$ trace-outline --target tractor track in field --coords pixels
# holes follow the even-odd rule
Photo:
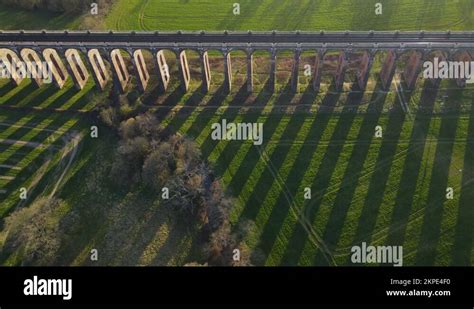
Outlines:
[[[409,153],[415,151],[421,147],[418,147],[410,150],[406,149],[397,153],[393,158],[385,160],[379,164],[376,169],[367,168],[368,172],[360,174],[347,184],[348,185],[363,178],[369,177],[371,175],[377,170],[381,168],[390,162],[392,163],[399,160],[403,159]],[[342,188],[339,182],[327,188],[324,194],[321,192],[316,194],[321,196],[321,199],[324,195],[338,192]],[[310,203],[309,207],[301,207],[295,206],[291,208],[298,210],[299,214],[303,221],[307,217],[307,213],[312,206]],[[350,247],[351,246],[347,247],[334,249],[334,253],[343,251],[347,251]],[[389,227],[388,227],[371,234],[369,235],[377,235],[386,231]],[[311,229],[314,233],[320,237],[318,233],[313,230],[311,222],[307,222],[307,224]],[[347,253],[340,253],[336,254],[333,254],[333,257],[337,257],[347,255]],[[420,218],[410,218],[409,223],[415,220]],[[413,214],[417,214],[425,208],[418,210]],[[382,236],[376,239],[376,241],[384,237]],[[297,202],[293,200],[293,204],[297,204]],[[375,167],[375,164],[372,164],[371,167]],[[402,227],[398,227],[399,230]]]
[[[391,229],[394,231],[397,231],[406,226],[407,228],[420,219],[424,218],[424,215],[428,214],[436,210],[428,206],[430,205],[426,205],[414,211],[410,215],[406,223],[406,224],[398,222],[389,225],[375,231],[369,235],[364,235],[356,241],[364,241],[362,240],[370,236],[374,236],[376,237],[370,241],[373,243],[381,242],[380,241],[389,235],[388,230]],[[348,255],[347,251],[351,249],[351,245],[343,247],[340,247],[335,250],[337,257],[344,256]],[[464,187],[474,182],[474,179],[469,181],[462,184],[458,184],[452,187],[456,192],[460,192]]]
[[[357,178],[346,184],[349,185],[365,177],[369,177],[379,169],[382,168],[391,162],[395,162],[404,158],[404,154],[408,153],[408,150],[404,150],[397,153],[393,158],[385,160],[379,163],[376,169],[367,168],[368,172],[359,174]],[[315,191],[315,196],[320,196],[322,199],[325,195],[337,192],[341,189],[341,182],[339,182],[327,187],[324,192],[320,191]],[[295,207],[299,213],[298,216],[306,218],[308,215],[309,210],[313,206],[315,199],[313,199],[313,202],[306,206]],[[373,163],[370,167],[375,167],[377,164]],[[312,226],[311,222],[307,223]],[[297,203],[296,201],[293,203]]]
[[[145,12],[150,0],[145,0],[141,7],[138,18],[139,27],[143,30],[148,31],[152,30],[146,26],[145,21]]]
[[[334,257],[346,255],[345,253],[332,254],[317,231],[313,228],[312,224],[308,222],[306,212],[308,211],[308,207],[300,207],[293,197],[279,173],[270,160],[265,150],[258,149],[261,157],[269,168],[278,186],[284,194],[285,198],[290,206],[290,213],[298,219],[298,220],[310,237],[310,241],[319,248],[323,250],[327,261],[336,265]],[[380,168],[391,162],[397,161],[404,158],[408,153],[419,150],[421,146],[410,149],[406,149],[396,153],[396,154],[393,158],[385,160],[375,169],[370,169],[370,167],[375,167],[376,164],[369,165],[368,172],[359,174],[349,185],[355,181],[368,177]],[[466,139],[449,139],[441,140],[434,138],[426,138],[423,144],[438,143],[466,142]],[[423,211],[424,208],[412,213],[417,217],[411,217],[407,225],[409,225],[414,221],[419,219],[419,213]],[[337,192],[340,188],[339,183],[329,187],[330,191],[325,194],[330,193]],[[371,234],[372,235],[378,235],[387,230],[388,227]],[[348,247],[346,248],[338,248],[333,251],[336,252],[346,251]],[[361,144],[360,142],[354,141],[350,144]],[[394,139],[393,143],[400,144],[400,140],[396,141]],[[384,237],[385,235],[375,239],[376,241]],[[288,143],[292,145],[301,143]],[[340,143],[347,142],[341,140]],[[326,144],[332,144],[330,141]],[[279,142],[273,142],[276,144]]]
[[[378,164],[373,164],[369,167],[364,170],[369,170],[367,171],[354,176],[352,180],[348,182],[346,186],[341,186],[341,182],[336,183],[324,189],[326,192],[317,191],[315,196],[319,196],[322,199],[325,195],[332,194],[356,182],[360,181],[360,179],[366,178],[371,176],[377,171],[389,164],[393,165],[393,163],[401,160],[405,159],[407,155],[415,151],[420,149],[422,147],[418,147],[410,150],[406,149],[396,153],[392,158],[386,159]],[[305,207],[301,209],[301,212],[308,212],[313,206],[314,202]],[[372,233],[369,235],[365,235],[366,237],[376,235],[379,233],[384,232],[380,230],[379,231]],[[335,249],[335,253],[341,250],[346,250],[352,246],[350,246],[343,248]],[[342,254],[334,254],[334,256],[339,256]],[[365,200],[365,196],[360,198]],[[371,167],[376,167],[373,169],[369,168]],[[353,199],[351,202],[357,201]]]
[[[405,227],[407,227],[425,217],[423,216],[437,210],[432,208],[427,205],[418,209],[410,214],[409,218],[405,224],[397,222],[398,223],[388,225],[367,236],[376,236],[370,243],[377,243],[388,236],[389,234],[387,231],[390,229],[395,232]],[[335,254],[336,257],[344,256],[348,255],[347,251],[349,251],[352,246],[346,246],[345,247],[341,247],[334,250],[338,253]],[[471,181],[467,182],[463,185],[458,185],[452,187],[456,191],[474,182],[474,178]]]

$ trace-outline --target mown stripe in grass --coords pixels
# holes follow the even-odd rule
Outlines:
[[[250,173],[247,175],[246,180],[241,187],[240,192],[233,191],[239,198],[239,203],[232,209],[230,217],[232,222],[240,222],[246,219],[254,219],[254,216],[250,213],[255,213],[261,205],[260,200],[254,195],[261,196],[257,185],[263,173],[267,168],[266,164],[263,160],[259,160],[254,163],[255,164]],[[281,119],[281,115],[276,117],[280,119],[270,123],[264,129],[266,140],[274,139],[275,140],[280,139],[288,123],[285,119]],[[262,149],[268,156],[272,154],[276,147],[271,144],[264,144]],[[270,135],[269,132],[273,132]]]
[[[373,141],[376,130],[375,129],[379,122],[380,115],[385,101],[384,97],[378,99],[374,96],[375,104],[375,112],[370,112],[365,115],[361,124],[357,124],[359,127],[356,139],[358,142],[354,144],[346,169],[337,186],[334,190],[337,190],[337,194],[334,199],[330,216],[326,224],[326,228],[323,235],[324,240],[329,250],[333,251],[336,247],[342,232],[342,227],[346,225],[347,213],[351,210],[351,206],[359,179],[363,170],[364,163],[369,154],[370,145]],[[325,195],[332,194],[330,187]]]
[[[473,183],[474,175],[474,102],[470,96],[471,106],[469,125],[467,131],[467,141],[464,156],[464,161],[462,173],[462,190],[460,196],[460,200],[454,235],[454,243],[451,258],[450,265],[466,266],[472,264],[474,253],[473,254],[474,228],[472,222],[474,222],[474,209],[472,206],[472,202],[474,198],[474,181]]]
[[[40,168],[48,155],[46,150],[50,148],[43,149],[35,149],[27,151],[24,156],[17,157],[16,161],[19,166],[28,166],[28,168],[20,171],[17,175],[15,181],[9,184],[4,189],[11,193],[6,198],[2,198],[2,206],[0,209],[1,216],[5,215],[13,205],[19,203],[19,195],[14,193],[15,188],[17,188],[21,185],[27,187],[32,183],[36,176],[36,171],[30,170],[36,168]],[[58,141],[67,131],[75,125],[78,120],[59,116],[55,116],[48,119],[44,119],[37,127],[38,128],[50,129],[59,127],[62,133],[55,136],[41,134],[43,132],[37,130],[35,131],[31,130],[22,136],[27,140],[34,140],[51,145]],[[1,156],[2,162],[5,162],[12,158],[19,151],[23,151],[26,146],[20,146],[17,151],[7,156]],[[43,166],[46,168],[45,173],[49,171],[49,167]]]
[[[269,171],[270,179],[261,178],[259,183],[268,182],[270,186],[266,195],[261,196],[263,201],[255,218],[255,222],[260,231],[252,236],[260,240],[257,244],[250,245],[250,249],[260,244],[260,248],[265,252],[270,251],[271,247],[284,219],[288,214],[288,210],[292,201],[295,197],[293,193],[289,191],[287,185],[288,175],[303,144],[279,146],[270,158],[265,154],[261,154],[261,159],[267,161]],[[315,119],[314,117],[303,120],[298,117],[293,116],[287,127],[300,127],[296,135],[290,135],[286,131],[281,138],[286,138],[300,140],[304,140],[309,132],[312,125]],[[279,194],[283,194],[288,198],[285,200],[278,200]],[[258,184],[257,188],[262,187]]]
[[[308,130],[299,150],[299,152],[292,165],[286,173],[288,174],[285,185],[287,191],[292,193],[293,199],[289,208],[290,215],[286,216],[272,244],[267,245],[268,249],[268,254],[266,263],[269,265],[290,264],[288,260],[289,252],[295,247],[288,245],[293,234],[294,226],[299,219],[299,224],[308,225],[298,216],[302,206],[304,188],[311,183],[320,162],[319,160],[323,158],[323,154],[327,147],[321,141],[326,136],[331,136],[335,125],[330,124],[335,119],[331,117],[332,110],[340,94],[335,94],[327,93],[323,103],[323,108],[316,114],[311,126]],[[278,206],[286,200],[286,192],[281,192],[276,202]]]
[[[446,200],[446,190],[449,185],[449,171],[454,155],[453,151],[459,119],[459,110],[460,106],[459,101],[453,99],[459,99],[459,96],[456,98],[455,93],[451,93],[449,105],[457,106],[458,111],[453,113],[451,117],[447,116],[442,118],[438,136],[437,137],[438,142],[435,156],[432,168],[430,187],[425,200],[425,212],[423,220],[422,231],[419,242],[416,248],[417,253],[416,260],[416,265],[433,265],[436,257],[436,248],[440,237],[441,229],[441,225],[444,209],[444,204]],[[423,204],[423,200],[418,203]]]
[[[439,239],[436,245],[436,251],[434,265],[451,265],[451,257],[453,256],[456,222],[459,214],[460,198],[461,193],[464,189],[462,186],[462,179],[464,167],[464,155],[466,152],[466,142],[456,142],[453,146],[453,154],[450,165],[448,177],[449,177],[448,185],[454,189],[454,200],[445,199],[442,207],[443,209],[440,227],[440,234]],[[456,132],[456,139],[465,140],[468,134],[469,118],[467,117],[461,116],[458,122],[458,126]],[[464,91],[462,100],[464,101],[472,95],[472,91]]]
[[[414,120],[414,126],[410,140],[409,149],[415,150],[409,153],[400,178],[397,195],[390,225],[390,230],[387,241],[387,245],[402,245],[405,239],[405,231],[408,218],[410,213],[417,205],[413,205],[416,191],[416,184],[421,171],[423,154],[424,147],[428,136],[431,122],[431,117],[430,113],[434,107],[434,101],[436,97],[438,89],[431,89],[429,85],[429,81],[426,81],[420,99],[419,104],[428,109],[428,116],[421,108],[418,110]],[[419,146],[423,147],[420,150]]]
[[[344,152],[345,147],[344,144],[347,139],[358,130],[361,123],[355,113],[343,113],[338,119],[331,136],[331,142],[326,149],[324,156],[318,169],[318,172],[311,187],[312,194],[312,199],[301,211],[301,216],[311,224],[309,225],[320,229],[322,225],[315,224],[315,219],[318,213],[324,210],[325,200],[330,195],[326,194],[331,191],[331,186],[336,186],[339,176],[341,168],[345,168],[347,161],[347,156],[350,152]],[[300,236],[294,238],[294,253],[299,257],[305,259],[311,254],[305,255],[304,250],[305,244],[315,249],[317,248],[307,231],[301,226],[297,226],[294,233]],[[363,97],[353,94],[349,94],[344,105],[344,109],[353,109]],[[328,258],[324,253],[324,259]]]

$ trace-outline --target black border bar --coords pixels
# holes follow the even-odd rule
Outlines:
[[[277,267],[225,268],[191,267],[36,267],[0,267],[0,307],[8,309],[10,304],[40,304],[64,305],[103,304],[247,304],[386,304],[442,305],[456,304],[466,308],[474,308],[474,267],[446,267],[442,268],[426,267],[339,267],[329,268]],[[23,295],[24,281],[34,276],[43,279],[72,279],[72,299],[67,302],[59,296],[27,296]],[[386,290],[449,290],[452,295],[435,297],[417,296],[386,296]],[[449,284],[414,285],[404,286],[391,284],[390,279],[409,280],[414,278],[423,279],[449,279]]]

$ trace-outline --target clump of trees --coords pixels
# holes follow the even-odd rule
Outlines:
[[[121,187],[128,188],[142,184],[142,168],[146,160],[151,153],[160,143],[162,139],[161,133],[162,129],[155,118],[150,114],[145,114],[130,118],[120,123],[119,128],[120,142],[116,151],[111,173],[113,182]]]
[[[172,133],[164,129],[151,113],[146,113],[121,122],[119,126],[120,141],[116,152],[111,174],[113,181],[119,186],[123,188],[134,186],[140,187],[153,194],[161,195],[164,187],[168,188],[170,193],[169,198],[164,202],[180,212],[183,218],[194,220],[201,224],[209,224],[209,231],[214,231],[221,222],[225,210],[230,202],[225,199],[223,191],[208,165],[201,158],[201,153],[197,145],[191,140],[178,133]],[[218,208],[217,205],[223,206]]]
[[[86,10],[90,9],[90,5],[93,3],[97,3],[100,7],[104,8],[108,8],[113,2],[113,0],[0,0],[1,4],[17,7],[28,10],[33,10],[42,9],[54,12],[63,13],[65,12],[70,13],[80,13]]]
[[[28,207],[22,208],[14,212],[5,219],[5,229],[7,236],[4,244],[0,251],[2,256],[2,260],[9,259],[10,255],[20,252],[20,256],[16,257],[21,261],[21,265],[51,265],[56,257],[61,244],[61,236],[64,231],[58,222],[52,219],[63,201],[55,198],[40,198]]]
[[[190,226],[198,226],[205,242],[204,250],[209,265],[249,265],[249,256],[244,254],[239,262],[232,259],[233,251],[239,247],[243,237],[242,229],[233,232],[229,217],[229,212],[234,201],[227,196],[224,189],[209,165],[202,159],[200,150],[195,142],[177,133],[172,133],[164,129],[156,118],[150,112],[122,121],[119,126],[120,141],[115,156],[111,172],[111,178],[119,187],[124,188],[137,187],[157,196],[162,196],[163,188],[168,188],[170,197],[161,200],[164,206],[173,208],[184,223]]]

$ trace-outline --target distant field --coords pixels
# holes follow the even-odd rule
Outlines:
[[[348,0],[244,0],[240,1],[228,0],[213,1],[209,0],[186,1],[176,0],[120,0],[115,6],[107,18],[106,23],[107,28],[119,30],[271,30],[368,30],[418,30],[422,29],[431,30],[472,30],[474,19],[473,2],[469,0],[408,0],[386,1]],[[375,16],[375,5],[378,1],[383,4],[383,15]],[[240,3],[240,15],[234,16],[233,11],[233,3]]]
[[[385,1],[347,0],[244,0],[240,1],[228,0],[202,0],[192,1],[170,0],[118,0],[106,18],[105,28],[115,30],[213,30],[217,31],[228,30],[300,30],[317,31],[321,29],[330,30],[449,30],[472,30],[474,25],[474,3],[470,0],[407,0]],[[0,29],[58,29],[56,30],[80,28],[82,16],[69,16],[65,14],[55,14],[42,11],[24,11],[10,8],[0,5]],[[383,3],[383,15],[375,16],[375,2]],[[236,1],[241,4],[241,15],[233,15],[233,5]]]
[[[380,1],[383,5],[383,15],[375,16],[375,1],[357,0],[346,0],[342,1],[328,0],[245,0],[241,1],[227,0],[203,0],[191,1],[169,0],[118,0],[105,20],[105,28],[115,30],[210,30],[310,30],[317,31],[321,29],[330,30],[445,30],[472,30],[474,25],[473,4],[472,0],[406,0]],[[21,11],[0,5],[0,29],[75,29],[81,27],[82,16],[70,16],[63,14],[54,14],[42,11]],[[236,2],[240,3],[240,15],[233,15],[233,6]]]

